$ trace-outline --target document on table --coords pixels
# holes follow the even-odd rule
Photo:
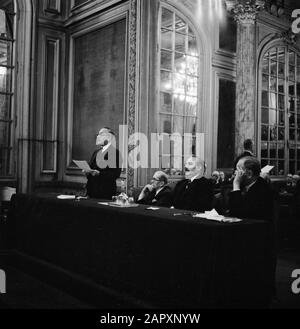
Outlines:
[[[61,195],[57,196],[58,199],[65,200],[75,200],[76,198],[76,196],[74,195]]]
[[[205,213],[195,214],[193,217],[205,218],[210,220],[221,221],[219,222],[223,221],[224,217],[224,216],[218,214],[218,212],[214,209],[211,211],[205,211]]]
[[[267,173],[267,174],[275,167],[273,166],[267,165],[261,169],[261,173]]]
[[[226,217],[222,215],[219,215],[217,211],[214,209],[211,211],[205,211],[205,213],[202,213],[193,215],[193,217],[198,218],[205,218],[205,219],[217,221],[225,223],[234,223],[241,222],[242,220],[238,218]]]
[[[88,161],[84,161],[74,160],[72,161],[81,169],[86,171],[90,171],[92,170],[87,162]]]

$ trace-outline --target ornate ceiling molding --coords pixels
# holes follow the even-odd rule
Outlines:
[[[291,29],[288,29],[288,30],[281,33],[277,33],[273,38],[274,39],[280,39],[286,43],[292,46],[295,46],[298,42],[300,40],[298,35],[293,33]]]

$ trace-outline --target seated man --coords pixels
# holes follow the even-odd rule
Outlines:
[[[192,157],[186,161],[185,168],[185,179],[177,183],[173,193],[173,200],[172,204],[175,208],[180,209],[191,210],[203,212],[212,209],[213,195],[213,186],[211,182],[204,177],[205,169],[205,162],[196,157]]]
[[[157,171],[153,176],[151,183],[145,186],[142,190],[138,198],[137,203],[142,204],[159,206],[164,207],[169,207],[171,200],[171,187],[167,186],[168,182],[168,177],[165,173],[161,171]]]
[[[220,173],[217,170],[213,171],[213,172],[211,176],[211,179],[210,179],[215,190],[216,188],[216,190],[220,189],[221,186],[220,181]]]
[[[260,177],[261,169],[260,163],[255,157],[244,157],[237,164],[234,181],[233,182],[233,190],[229,196],[229,215],[237,217],[273,221],[274,193],[267,181]]]
[[[223,171],[220,171],[219,173],[220,177],[219,182],[220,186],[223,186],[228,184],[228,179]]]

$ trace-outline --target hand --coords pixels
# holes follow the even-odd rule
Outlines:
[[[152,192],[154,189],[153,185],[149,184],[148,184],[144,187],[143,191],[146,192]]]
[[[92,176],[99,176],[100,174],[101,173],[97,170],[92,170],[91,173]]]
[[[145,194],[150,192],[155,188],[150,184],[149,184],[145,186],[142,190],[139,196],[138,200],[141,200],[147,195]]]
[[[97,176],[101,173],[97,170],[83,170],[81,171],[87,175]]]
[[[235,175],[233,183],[233,190],[235,191],[240,190],[240,188],[242,180],[244,173],[244,171],[240,169],[238,169],[235,171]]]

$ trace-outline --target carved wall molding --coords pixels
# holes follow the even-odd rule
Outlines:
[[[266,36],[260,42],[260,44],[266,45],[276,40],[279,41],[281,41],[288,45],[293,46],[298,46],[299,48],[299,42],[300,40],[299,35],[293,33],[291,29],[287,29],[289,30],[284,31],[281,33],[277,33],[270,35],[270,34]]]
[[[128,137],[135,133],[136,125],[136,104],[137,82],[137,22],[138,0],[130,0],[129,25],[129,65],[128,98]],[[127,172],[127,189],[133,188],[134,184],[134,180],[135,170],[128,167]],[[133,150],[134,146],[128,146],[128,154]]]
[[[291,29],[287,29],[289,30],[285,31],[278,35],[276,36],[278,37],[282,40],[288,44],[292,46],[294,46],[298,43],[299,39],[299,35],[293,33]]]
[[[245,139],[249,138],[255,141],[255,55],[255,25],[259,11],[263,9],[265,5],[265,1],[250,1],[237,0],[233,1],[226,1],[227,9],[231,12],[238,24],[237,43],[237,68],[236,91],[236,120],[235,133],[236,137],[235,141],[236,153],[240,153],[242,149],[242,144]]]

